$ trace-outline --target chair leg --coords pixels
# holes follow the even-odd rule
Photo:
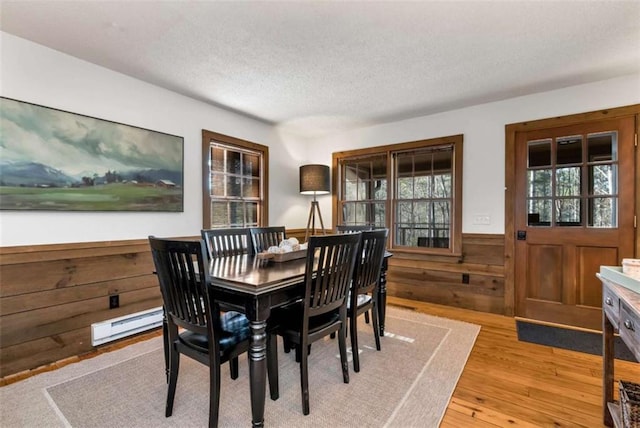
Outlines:
[[[209,368],[210,377],[209,416],[209,428],[217,428],[219,415],[220,391],[221,382],[220,377],[220,365],[215,364],[214,365],[212,361]]]
[[[310,414],[309,397],[308,370],[308,354],[305,352],[300,352],[301,361],[300,362],[300,374],[302,402],[303,414],[306,415]],[[298,349],[303,348],[303,344],[302,346],[295,348]]]
[[[354,312],[349,320],[349,330],[351,347],[352,351],[353,362],[354,372],[360,372],[359,355],[358,341],[357,332],[357,313]]]
[[[292,348],[291,344],[288,339],[287,339],[283,337],[283,345],[284,351],[285,353],[289,353]]]
[[[369,311],[368,311],[364,313],[365,321],[366,324],[369,324],[370,322],[369,315]]]
[[[269,334],[267,341],[267,366],[270,395],[272,400],[277,400],[279,397],[278,360],[277,355],[277,334]]]
[[[164,354],[165,366],[166,382],[169,383],[169,375],[170,371],[169,366],[169,339],[168,326],[166,318],[166,314],[165,316],[163,312],[162,336],[163,334],[163,350]]]
[[[300,345],[295,345],[295,360],[298,364],[299,363],[301,362],[301,358]]]
[[[374,305],[371,312],[372,312],[373,324],[374,334],[377,352],[381,350],[379,325],[378,312],[377,306],[375,303]]]
[[[347,356],[346,343],[346,323],[343,321],[342,325],[338,333],[339,346],[340,350],[340,356],[343,375],[343,383],[349,383],[349,373]]]
[[[169,369],[170,367],[167,398],[165,412],[165,417],[170,417],[172,414],[174,400],[176,389],[178,375],[179,369],[180,357],[178,351],[174,349],[169,349]]]
[[[229,362],[230,371],[230,375],[233,380],[237,379],[239,375],[239,364],[238,357],[234,357],[236,358],[232,358]]]

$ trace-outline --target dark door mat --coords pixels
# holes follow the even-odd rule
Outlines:
[[[602,356],[602,337],[601,333],[589,332],[539,324],[516,320],[516,324],[518,340],[543,345]],[[616,335],[614,347],[615,358],[633,362],[637,362],[637,360],[623,341]]]

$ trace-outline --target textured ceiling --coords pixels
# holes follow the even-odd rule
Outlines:
[[[396,120],[640,72],[640,1],[540,1],[306,2],[66,1],[0,1],[0,26],[1,30],[119,72],[270,123],[288,125],[312,133],[327,132],[352,126]]]

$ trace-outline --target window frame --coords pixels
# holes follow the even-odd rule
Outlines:
[[[343,224],[341,205],[343,184],[342,169],[344,161],[372,157],[378,155],[386,156],[387,165],[386,169],[387,191],[387,197],[385,203],[385,227],[389,229],[388,248],[397,252],[441,255],[458,257],[462,255],[462,212],[463,134],[366,148],[332,153],[332,204],[334,228],[338,224]],[[450,243],[448,248],[402,246],[395,244],[396,240],[394,226],[396,222],[396,184],[397,178],[395,173],[394,154],[403,152],[448,145],[453,146],[452,153],[452,205],[450,215]]]
[[[269,152],[267,146],[241,139],[202,129],[202,190],[203,216],[202,229],[211,229],[211,205],[213,198],[211,196],[211,189],[209,188],[212,170],[209,161],[210,152],[212,143],[218,143],[232,149],[236,148],[240,151],[246,151],[259,152],[261,159],[260,184],[260,195],[258,213],[258,225],[263,226],[268,225],[268,178]]]

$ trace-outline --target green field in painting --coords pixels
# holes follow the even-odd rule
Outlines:
[[[157,187],[150,185],[139,185],[127,183],[116,183],[112,184],[73,188],[52,188],[14,187],[4,186],[0,187],[0,209],[7,210],[96,211],[160,211],[183,212],[182,188],[171,188]]]

